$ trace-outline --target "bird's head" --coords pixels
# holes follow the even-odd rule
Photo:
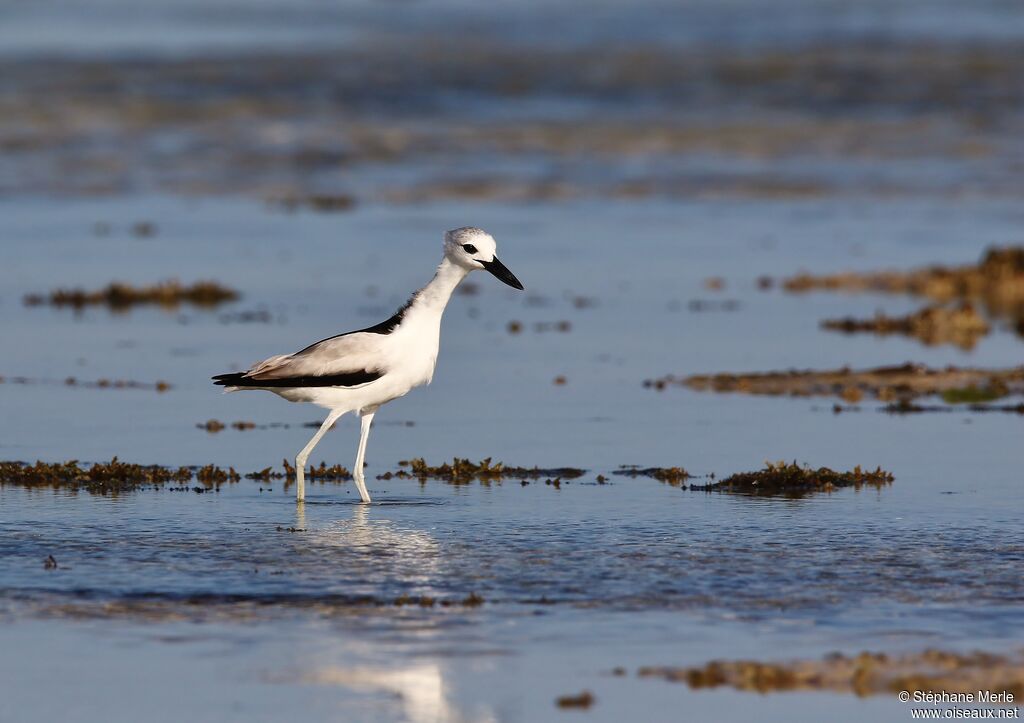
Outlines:
[[[511,271],[500,262],[496,255],[496,242],[491,235],[479,228],[471,227],[464,227],[447,231],[445,235],[445,256],[452,262],[468,270],[484,269],[506,284],[521,291],[524,287]]]

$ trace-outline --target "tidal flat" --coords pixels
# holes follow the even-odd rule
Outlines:
[[[608,4],[586,27],[570,22],[573,8],[420,6],[261,3],[240,33],[231,7],[178,0],[162,15],[126,13],[117,0],[83,17],[20,6],[0,28],[0,239],[5,255],[0,268],[0,471],[34,483],[0,485],[0,721],[450,721],[907,720],[893,681],[938,686],[944,669],[975,684],[1019,686],[1024,632],[1024,525],[1020,489],[1022,413],[1022,400],[1019,285],[1022,206],[1021,10],[1001,2],[862,3],[840,11],[811,0],[788,0],[769,18],[758,3]],[[491,230],[526,293],[474,276],[447,309],[435,380],[378,413],[364,471],[375,504],[362,506],[350,480],[359,424],[344,416],[314,451],[306,503],[297,507],[288,467],[323,413],[258,392],[220,393],[209,377],[387,317],[434,271],[444,230],[469,223]],[[810,373],[817,388],[746,394],[771,371],[784,381]],[[838,334],[820,326],[826,319],[886,332]],[[765,481],[805,485],[804,493],[759,494]],[[1006,293],[994,294],[981,272],[999,267]],[[960,293],[920,283],[953,278]]]
[[[966,229],[926,203],[885,205],[869,220],[850,218],[840,203],[812,216],[803,202],[753,204],[746,211],[791,230],[783,247],[768,246],[727,201],[686,204],[687,230],[677,229],[678,205],[562,205],[546,208],[486,207],[361,208],[343,216],[279,213],[246,200],[197,202],[160,198],[63,202],[61,216],[40,222],[41,200],[10,204],[3,233],[20,252],[4,279],[3,328],[21,341],[9,348],[5,370],[59,379],[69,374],[166,378],[173,388],[164,394],[58,384],[4,384],[4,459],[105,461],[274,471],[305,442],[315,411],[250,392],[226,395],[207,385],[209,374],[388,314],[429,272],[437,241],[415,231],[469,213],[486,216],[540,304],[482,283],[477,294],[457,297],[447,315],[436,381],[379,414],[366,473],[377,504],[362,509],[350,484],[336,477],[310,481],[309,500],[297,510],[286,478],[244,479],[207,495],[148,488],[113,496],[0,486],[3,649],[32,651],[4,661],[12,705],[40,720],[62,712],[61,699],[39,700],[40,681],[60,677],[111,720],[164,719],[212,710],[225,719],[276,720],[285,707],[328,719],[439,720],[548,720],[573,713],[607,721],[641,710],[652,720],[670,720],[682,704],[697,718],[728,708],[735,721],[759,713],[799,720],[899,716],[904,708],[890,696],[785,692],[764,699],[736,689],[689,689],[634,674],[650,666],[702,667],[715,660],[755,660],[771,665],[841,653],[913,654],[928,649],[1008,655],[1021,645],[1021,522],[1017,471],[1020,415],[982,415],[935,398],[951,412],[939,415],[821,414],[814,398],[708,394],[682,387],[653,392],[640,380],[663,370],[883,364],[899,360],[994,367],[1008,363],[1020,342],[1012,331],[996,328],[972,349],[924,346],[906,337],[839,337],[818,329],[821,313],[852,314],[861,299],[827,294],[817,300],[759,288],[755,274],[736,274],[734,258],[747,253],[759,271],[791,270],[798,263],[834,268],[836,254],[901,256],[905,266],[936,256],[932,246],[820,244],[831,228],[859,223],[863,236],[915,234],[941,240],[942,256],[971,258],[978,248],[958,251]],[[182,279],[212,262],[220,280],[276,310],[286,323],[222,325],[215,312],[140,307],[121,313],[22,306],[24,290],[68,283],[101,289],[116,262],[120,277],[146,280],[173,261]],[[641,471],[677,470],[683,486],[708,483],[780,458],[817,468],[883,467],[895,482],[797,498],[694,493],[649,476],[612,474],[626,463]],[[464,485],[417,478],[416,469],[437,473],[452,458],[509,460],[522,467],[586,469],[556,485],[516,478]],[[721,273],[745,310],[729,315],[697,314],[670,302],[704,291],[703,279]],[[91,237],[92,220],[140,212],[160,221],[161,241]],[[313,456],[314,465],[350,469],[358,427],[344,417]],[[571,334],[507,334],[508,319],[549,319],[553,309],[573,322]],[[146,681],[168,669],[194,693],[186,700],[154,695]],[[981,203],[991,237],[1010,237],[1017,211]],[[613,243],[608,230],[641,222],[648,229],[642,252]],[[196,418],[252,420],[244,432],[209,434],[196,430]],[[52,273],[53,253],[78,257],[74,272]],[[590,707],[564,708],[556,700],[591,693]],[[906,310],[908,301],[878,296],[863,303]],[[570,226],[591,241],[586,253],[563,230]],[[55,337],[75,354],[43,353]],[[482,467],[447,465],[452,480]],[[226,242],[207,246],[209,227],[222,229]],[[112,687],[139,691],[106,704]],[[396,267],[385,259],[392,252],[412,261]],[[572,383],[553,387],[550,379],[564,371]],[[575,264],[570,284],[558,266]],[[652,254],[678,262],[650,266]],[[600,302],[577,308],[579,294]]]

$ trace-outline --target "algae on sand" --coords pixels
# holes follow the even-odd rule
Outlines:
[[[859,319],[851,317],[824,320],[820,325],[824,329],[850,334],[859,333],[871,333],[883,336],[894,334],[915,337],[928,346],[952,344],[967,350],[973,349],[980,338],[990,333],[990,325],[975,309],[973,305],[965,302],[953,307],[934,305],[905,316],[893,317],[880,313],[869,319]]]
[[[399,462],[402,469],[396,472],[390,472],[379,475],[377,479],[389,479],[394,478],[427,480],[425,479],[438,479],[454,484],[466,484],[476,480],[483,482],[498,481],[505,479],[538,479],[542,477],[574,479],[583,475],[585,470],[577,468],[548,468],[507,466],[500,462],[494,463],[490,457],[478,462],[456,457],[452,462],[434,466],[427,464],[423,458],[416,458]]]
[[[216,489],[223,484],[236,482],[241,478],[233,468],[222,469],[213,465],[207,465],[197,469],[183,466],[175,469],[156,465],[144,465],[122,462],[115,456],[109,463],[96,463],[89,467],[80,466],[77,460],[55,463],[37,461],[34,465],[13,461],[0,461],[0,486],[9,485],[36,488],[83,490],[94,494],[114,494],[148,488],[162,487],[170,484],[187,485],[194,479],[205,487],[199,489]]]
[[[89,291],[79,288],[59,288],[47,295],[31,294],[24,297],[24,305],[29,306],[48,305],[58,307],[69,306],[77,310],[90,306],[105,306],[116,312],[123,312],[135,306],[156,305],[166,309],[175,309],[185,303],[201,308],[212,308],[221,304],[237,300],[240,296],[239,292],[212,281],[201,281],[188,286],[172,280],[146,286],[136,286],[120,282],[114,282],[99,290]]]
[[[1009,318],[1017,323],[1024,320],[1024,245],[1002,248],[988,248],[978,263],[951,267],[937,265],[906,271],[854,272],[821,275],[799,274],[785,280],[783,286],[788,292],[831,291],[898,293],[924,297],[942,303],[958,300],[981,302],[991,315]]]
[[[894,476],[878,467],[874,471],[864,470],[858,465],[852,471],[838,472],[826,467],[812,468],[781,461],[777,463],[768,463],[762,470],[734,474],[722,480],[703,485],[690,485],[690,490],[725,492],[750,495],[800,497],[813,493],[830,492],[840,488],[851,487],[858,489],[869,486],[880,489],[894,482]]]
[[[631,477],[650,477],[674,486],[679,486],[684,484],[686,480],[693,476],[685,469],[681,467],[672,467],[668,468],[660,467],[656,467],[640,468],[636,466],[625,466],[613,471],[617,475]]]
[[[1006,395],[1024,394],[1024,367],[993,369],[962,367],[931,368],[924,365],[908,363],[903,365],[854,370],[847,367],[829,370],[790,370],[748,373],[724,373],[678,377],[670,375],[658,379],[645,381],[645,386],[661,390],[671,385],[684,386],[697,391],[712,391],[720,393],[743,393],[757,395],[805,397],[810,396],[836,396],[855,403],[866,395],[885,401],[909,399],[973,387],[980,389],[1004,389]]]
[[[1017,701],[1024,693],[1024,657],[1020,654],[1006,656],[977,652],[966,654],[936,650],[925,651],[896,656],[865,652],[852,656],[836,653],[822,659],[775,663],[748,660],[716,661],[698,667],[641,667],[638,676],[659,678],[672,682],[682,682],[694,689],[732,688],[736,690],[761,693],[800,691],[825,691],[855,694],[861,696],[907,692],[943,691],[949,693],[976,693],[981,690],[1003,695],[1003,702]]]

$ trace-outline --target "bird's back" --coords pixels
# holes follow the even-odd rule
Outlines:
[[[217,375],[213,379],[216,384],[233,388],[338,387],[356,387],[390,377],[391,384],[410,388],[429,382],[432,378],[439,346],[440,316],[427,309],[418,309],[410,302],[387,321],[366,329],[326,338],[292,354],[276,355],[257,363],[247,371]]]

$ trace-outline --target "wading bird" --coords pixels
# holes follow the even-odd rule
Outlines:
[[[304,500],[304,470],[309,454],[338,418],[348,412],[356,412],[361,418],[361,430],[353,474],[361,499],[365,504],[371,501],[364,480],[364,457],[372,420],[379,407],[432,380],[439,348],[441,318],[454,289],[472,271],[483,268],[511,287],[522,290],[522,283],[497,259],[495,239],[480,228],[462,227],[445,233],[443,258],[431,282],[411,296],[408,302],[389,319],[374,326],[324,339],[292,354],[273,356],[244,371],[213,376],[214,384],[227,387],[226,391],[260,389],[272,392],[291,402],[309,402],[328,409],[329,413],[320,428],[295,459],[297,501]]]

